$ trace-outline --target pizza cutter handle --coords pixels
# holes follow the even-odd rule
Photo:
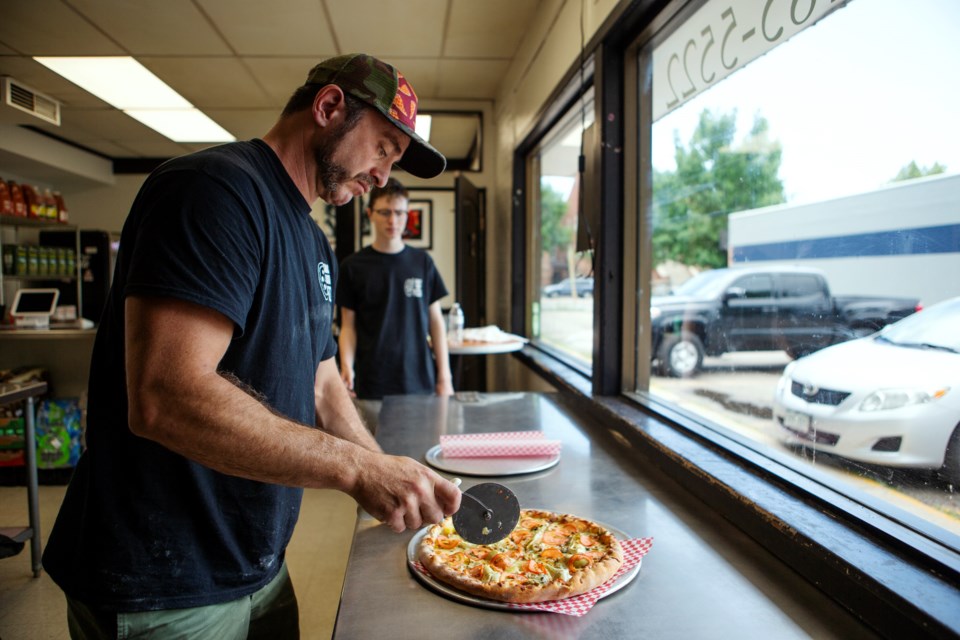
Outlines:
[[[483,516],[485,520],[490,520],[492,517],[492,510],[488,507],[481,501],[472,495],[463,491],[461,495],[469,498],[482,507],[484,510]],[[461,478],[454,478],[453,481],[454,484],[459,487],[462,482]]]

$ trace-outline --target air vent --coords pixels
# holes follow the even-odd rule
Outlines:
[[[18,124],[36,124],[34,118],[60,127],[61,115],[61,106],[59,102],[9,77],[2,77],[2,84],[3,100],[0,114],[0,122]],[[11,111],[7,107],[14,108],[17,112]]]

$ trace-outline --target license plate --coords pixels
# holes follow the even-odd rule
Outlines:
[[[786,411],[782,418],[784,426],[799,432],[804,433],[811,430],[811,416],[793,411]]]

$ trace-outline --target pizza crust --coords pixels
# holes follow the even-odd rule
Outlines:
[[[591,521],[571,515],[528,509],[521,511],[520,524],[528,518],[546,521],[552,525],[573,525],[587,528],[603,547],[603,555],[586,567],[569,572],[569,581],[557,578],[544,584],[528,581],[521,584],[509,579],[505,579],[502,573],[499,581],[484,581],[467,573],[464,569],[453,566],[448,560],[453,554],[470,552],[481,553],[492,546],[467,544],[454,532],[448,519],[439,524],[431,526],[418,545],[418,558],[426,570],[437,579],[461,591],[480,597],[499,601],[517,603],[532,603],[563,599],[582,594],[602,584],[614,576],[623,564],[623,552],[619,542],[613,534]],[[520,563],[525,563],[531,559],[543,561],[534,554],[521,549]],[[442,539],[451,545],[454,538],[459,542],[454,549],[441,549],[435,544]],[[562,562],[566,563],[572,553],[565,553]],[[444,531],[450,531],[451,535],[444,535]]]

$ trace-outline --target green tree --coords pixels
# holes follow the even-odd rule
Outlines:
[[[687,147],[674,135],[676,170],[672,172],[654,171],[653,246],[655,265],[670,259],[689,265],[708,268],[727,266],[727,255],[720,243],[726,232],[728,216],[730,212],[752,209],[784,202],[783,184],[778,175],[781,159],[780,142],[769,140],[769,127],[766,119],[756,114],[750,133],[735,147],[736,112],[728,114],[716,114],[704,109]]]
[[[914,160],[901,168],[897,175],[891,182],[895,182],[913,179],[926,176],[945,173],[946,167],[938,162],[936,162],[930,167],[919,167]]]
[[[559,248],[565,250],[566,245],[569,245],[572,239],[572,230],[562,225],[562,220],[567,211],[567,204],[562,195],[546,184],[541,184],[540,216],[541,246],[542,251],[551,255]]]

